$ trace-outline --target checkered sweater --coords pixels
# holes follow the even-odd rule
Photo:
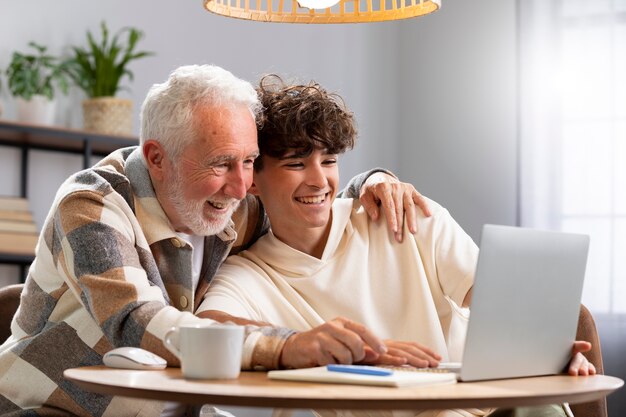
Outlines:
[[[178,366],[178,360],[163,347],[162,340],[165,332],[173,326],[204,320],[193,315],[217,269],[227,255],[244,249],[268,230],[268,223],[261,205],[253,196],[245,199],[225,230],[217,235],[205,237],[204,258],[198,289],[192,291],[192,248],[177,236],[157,200],[139,148],[133,147],[114,152],[92,168],[79,172],[68,179],[60,188],[44,225],[17,312],[11,325],[12,335],[0,348],[0,414],[13,412],[17,415],[60,415],[71,414],[83,416],[159,416],[162,403],[94,394],[84,391],[63,378],[63,370],[73,367],[102,364],[103,353],[118,346],[138,346],[164,357],[170,366]],[[277,368],[280,349],[292,331],[281,328],[247,326],[243,358],[244,370],[258,367]],[[367,174],[354,179],[348,191],[355,195]]]

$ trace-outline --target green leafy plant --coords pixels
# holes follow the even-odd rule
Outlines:
[[[152,55],[152,52],[143,51],[135,52],[136,45],[143,36],[143,32],[135,28],[123,28],[110,37],[106,24],[101,22],[101,43],[96,42],[91,32],[87,31],[88,48],[72,46],[73,56],[66,62],[71,79],[90,97],[115,96],[120,89],[120,83],[124,76],[128,76],[131,81],[134,75],[128,68],[128,64],[134,60]],[[120,39],[125,36],[124,40]]]
[[[66,95],[68,88],[68,83],[65,63],[55,56],[46,53],[48,48],[31,41],[28,45],[37,51],[33,54],[25,54],[18,52],[14,52],[10,63],[6,71],[9,89],[14,96],[29,100],[35,95],[41,95],[45,96],[50,100],[54,98],[55,92],[55,84]]]

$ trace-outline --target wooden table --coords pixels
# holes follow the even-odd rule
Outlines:
[[[593,401],[604,397],[623,386],[622,379],[603,375],[572,377],[563,375],[464,383],[449,385],[395,388],[359,386],[268,380],[265,372],[243,372],[237,380],[209,380],[197,381],[183,379],[179,368],[170,368],[159,371],[144,371],[113,369],[101,366],[66,369],[64,376],[86,390],[97,393],[196,404],[209,404],[259,407],[335,409],[437,409],[479,407],[505,407],[552,404],[565,402],[576,403]]]

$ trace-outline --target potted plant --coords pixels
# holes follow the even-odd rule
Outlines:
[[[65,71],[65,63],[58,58],[47,53],[48,48],[31,41],[28,45],[36,51],[31,54],[24,54],[20,52],[14,52],[10,63],[6,71],[9,89],[17,101],[17,117],[19,121],[40,124],[51,124],[54,119],[54,98],[57,86],[65,95],[68,89],[67,75]]]
[[[132,129],[132,101],[115,97],[117,93],[121,88],[120,82],[126,76],[132,81],[133,73],[129,70],[128,66],[131,61],[151,55],[151,52],[141,51],[135,51],[138,42],[143,37],[143,33],[137,29],[130,27],[121,29],[110,37],[106,23],[101,22],[101,41],[97,43],[91,32],[87,30],[87,41],[89,45],[85,48],[76,46],[72,47],[73,55],[66,63],[69,75],[79,88],[83,90],[88,97],[83,103],[84,128],[91,131],[110,134],[130,134]]]

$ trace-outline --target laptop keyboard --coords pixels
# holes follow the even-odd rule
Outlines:
[[[408,365],[397,366],[385,365],[378,365],[379,367],[392,370],[394,371],[413,372],[439,373],[448,373],[452,372],[452,373],[460,371],[460,367],[451,368],[451,367],[424,368],[420,368]]]

